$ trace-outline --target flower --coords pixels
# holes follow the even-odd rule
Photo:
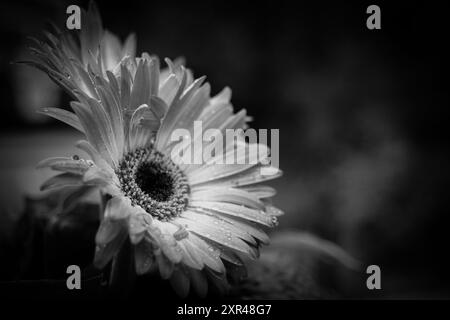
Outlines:
[[[196,79],[182,64],[166,59],[167,69],[161,71],[158,57],[143,53],[140,58],[128,53],[130,45],[120,48],[113,36],[103,33],[98,15],[88,11],[87,15],[93,19],[79,38],[80,48],[67,35],[47,36],[53,41],[51,46],[44,45],[38,48],[40,60],[31,64],[44,70],[58,83],[70,92],[75,99],[71,104],[73,112],[57,108],[45,108],[43,112],[68,124],[85,134],[86,139],[77,143],[78,147],[89,155],[90,159],[82,159],[77,156],[46,159],[38,165],[62,172],[46,181],[42,188],[93,187],[99,188],[107,201],[96,237],[95,265],[102,269],[115,257],[125,241],[129,240],[134,247],[136,274],[159,271],[162,278],[169,279],[175,290],[182,296],[187,295],[191,286],[201,297],[206,294],[208,280],[221,291],[228,287],[227,276],[233,277],[233,270],[244,268],[242,257],[258,258],[260,245],[269,243],[269,239],[262,227],[275,227],[281,211],[270,204],[269,198],[275,194],[275,190],[260,183],[281,176],[281,170],[272,170],[272,175],[261,175],[261,168],[271,166],[260,162],[243,164],[219,165],[209,162],[202,164],[187,164],[170,155],[175,145],[170,138],[172,131],[182,128],[192,132],[194,121],[202,121],[204,129],[216,128],[223,132],[227,129],[245,128],[247,119],[245,109],[235,114],[230,102],[231,90],[226,88],[214,96],[210,97],[210,86],[203,77]],[[224,153],[233,152],[235,147],[230,143],[224,146]],[[99,48],[90,52],[87,48]]]

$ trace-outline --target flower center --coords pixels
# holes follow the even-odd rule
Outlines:
[[[153,149],[146,149],[142,148],[129,153],[125,155],[116,172],[120,182],[122,190],[126,196],[130,198],[133,205],[139,205],[150,214],[154,217],[160,220],[167,221],[179,215],[183,212],[187,205],[189,197],[189,185],[186,177],[179,167],[172,162],[170,158]]]

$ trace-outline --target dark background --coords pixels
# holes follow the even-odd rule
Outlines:
[[[196,76],[207,75],[215,94],[228,85],[233,91],[232,101],[236,109],[246,108],[255,119],[254,128],[280,128],[280,165],[285,175],[271,184],[279,190],[274,202],[287,213],[281,218],[280,229],[306,230],[337,243],[366,264],[379,264],[383,274],[381,298],[449,297],[450,290],[448,272],[449,184],[448,159],[448,77],[449,73],[448,10],[440,3],[399,1],[395,3],[332,1],[186,1],[179,3],[163,1],[128,1],[97,1],[105,27],[123,39],[132,31],[137,34],[138,52],[147,51],[162,57],[184,56]],[[40,36],[47,20],[56,21],[59,26],[65,25],[65,8],[72,3],[87,7],[87,1],[13,1],[0,3],[0,82],[1,110],[0,125],[1,233],[6,238],[23,207],[24,194],[33,194],[45,176],[33,172],[38,159],[66,152],[77,137],[64,126],[36,115],[34,109],[45,106],[68,106],[68,97],[50,84],[46,77],[25,66],[11,65],[10,61],[26,59],[27,36]],[[350,296],[369,297],[374,296],[344,272],[336,278],[336,286]],[[366,9],[372,3],[381,7],[381,30],[368,30]]]

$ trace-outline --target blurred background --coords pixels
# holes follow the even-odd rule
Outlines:
[[[131,31],[137,34],[138,50],[172,58],[183,56],[196,76],[207,75],[214,94],[227,85],[233,89],[232,103],[237,110],[244,108],[254,117],[253,128],[280,128],[280,165],[285,175],[271,184],[279,191],[273,202],[287,213],[280,220],[279,230],[306,231],[336,243],[365,265],[378,264],[382,272],[382,291],[367,291],[365,269],[358,273],[341,268],[327,268],[319,272],[319,278],[327,281],[339,297],[384,298],[450,298],[450,284],[446,272],[450,266],[446,258],[449,222],[448,121],[449,97],[448,93],[449,57],[446,9],[437,3],[382,2],[314,1],[187,1],[178,3],[163,1],[129,1],[123,2],[97,1],[106,28],[124,39]],[[27,36],[40,37],[49,20],[64,27],[67,6],[74,3],[87,8],[87,1],[30,1],[3,1],[0,5],[0,89],[2,98],[0,124],[0,235],[1,279],[11,279],[13,266],[7,266],[15,247],[13,231],[30,200],[38,195],[40,185],[51,172],[34,170],[36,163],[45,157],[76,154],[73,143],[81,138],[74,130],[35,113],[36,108],[48,106],[68,107],[69,98],[42,73],[26,66],[10,64],[14,61],[28,59]],[[368,30],[366,9],[371,3],[381,7],[381,30]]]

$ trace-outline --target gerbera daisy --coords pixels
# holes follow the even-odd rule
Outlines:
[[[134,58],[136,51],[136,38],[134,34],[130,34],[125,41],[123,45],[117,36],[108,31],[103,29],[101,18],[94,2],[90,2],[88,11],[82,10],[82,27],[78,34],[67,32],[61,32],[58,27],[53,25],[54,33],[45,32],[46,37],[45,41],[41,41],[35,38],[30,38],[37,44],[30,48],[32,53],[39,59],[39,64],[31,61],[27,62],[44,71],[70,94],[72,95],[74,90],[82,90],[88,95],[92,94],[90,88],[86,87],[89,83],[88,71],[93,68],[92,72],[106,77],[106,71],[118,74],[120,67],[120,62],[127,58]]]
[[[96,17],[74,41],[65,41],[71,37],[65,35],[49,36],[53,45],[38,46],[40,60],[34,65],[44,70],[58,83],[68,90],[76,100],[71,103],[72,112],[56,108],[47,108],[42,111],[67,123],[85,134],[86,139],[77,143],[78,147],[89,155],[90,159],[63,157],[45,159],[38,167],[48,167],[61,172],[44,183],[43,189],[94,186],[101,190],[105,204],[96,238],[95,266],[102,268],[118,256],[119,249],[129,240],[134,247],[134,262],[137,274],[159,271],[162,278],[168,279],[181,296],[187,295],[191,286],[201,297],[206,294],[208,278],[219,290],[227,287],[227,270],[244,267],[242,257],[258,258],[260,245],[269,243],[269,239],[262,228],[275,226],[281,211],[270,204],[269,199],[276,191],[259,183],[281,176],[280,169],[269,170],[272,174],[261,174],[261,168],[271,167],[260,162],[248,161],[244,164],[215,164],[213,160],[202,164],[188,164],[171,155],[175,144],[171,139],[171,133],[176,129],[182,128],[193,132],[194,121],[202,121],[204,129],[215,128],[223,132],[227,129],[245,128],[247,118],[245,110],[235,113],[230,102],[231,92],[227,87],[214,97],[210,97],[210,85],[204,82],[204,77],[194,80],[191,72],[167,59],[168,69],[160,72],[159,58],[145,54],[137,58],[109,44],[102,33],[90,38],[91,26],[96,30],[102,30],[98,15],[87,14],[91,17]],[[99,49],[87,52],[83,45],[86,39],[97,39],[98,43],[92,43],[87,47]],[[234,140],[223,146],[223,153],[235,152]],[[105,63],[105,52],[120,52],[111,62]],[[198,141],[192,141],[193,145],[198,145]]]

